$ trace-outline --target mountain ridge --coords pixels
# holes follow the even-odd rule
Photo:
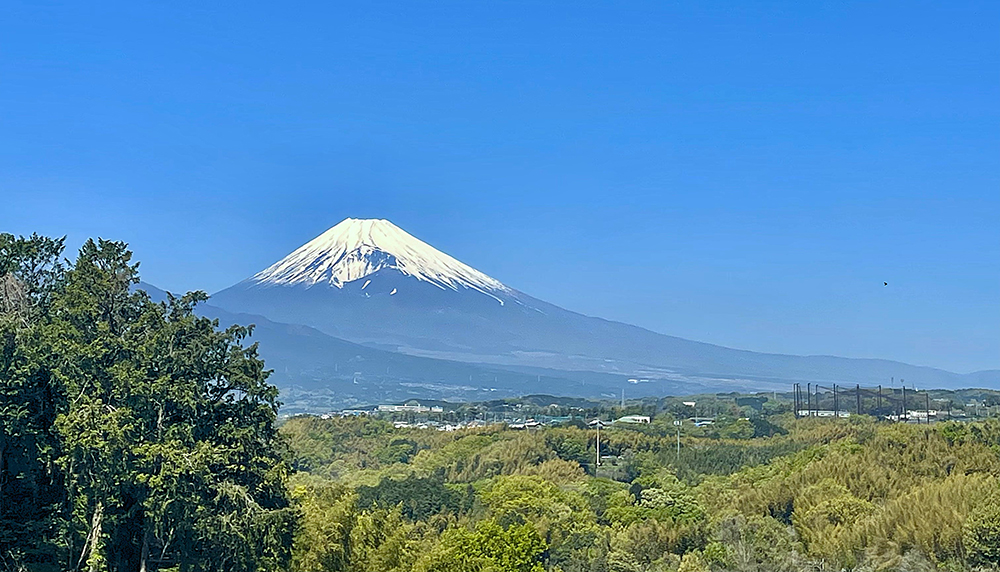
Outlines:
[[[271,379],[282,390],[283,412],[291,414],[298,412],[323,412],[340,407],[402,401],[408,399],[439,399],[463,401],[524,395],[537,390],[539,384],[568,396],[589,397],[620,392],[620,377],[586,372],[567,372],[541,368],[528,370],[506,369],[490,364],[477,364],[414,356],[361,345],[334,337],[308,326],[275,322],[263,316],[243,313],[232,313],[212,305],[211,301],[196,305],[195,311],[200,316],[218,320],[221,327],[237,324],[254,326],[250,341],[259,343],[259,353],[273,373]],[[682,392],[700,391],[713,388],[697,384],[675,383],[668,386],[644,387],[629,391],[630,395],[652,395],[663,391]],[[154,302],[167,300],[167,291],[142,281],[134,288],[146,292]],[[470,380],[487,387],[471,387]]]
[[[229,311],[262,315],[279,322],[308,325],[337,338],[410,355],[507,367],[539,367],[563,371],[583,371],[682,382],[743,385],[745,381],[776,382],[875,384],[901,377],[923,385],[943,387],[962,385],[966,375],[926,366],[915,366],[891,360],[829,356],[800,356],[755,352],[690,340],[615,321],[580,314],[537,299],[509,287],[422,242],[387,221],[344,220],[261,273],[213,295],[212,303]],[[463,276],[480,276],[471,286],[455,274],[436,279],[453,268],[468,269]],[[975,378],[987,384],[1000,384],[1000,371],[974,374]],[[309,280],[276,279],[267,281],[254,279],[263,276],[307,276]],[[346,260],[366,271],[344,272],[336,266]],[[435,265],[434,260],[446,260],[450,266]],[[369,241],[372,232],[386,234],[389,238],[380,235]],[[332,280],[339,275],[353,280]]]

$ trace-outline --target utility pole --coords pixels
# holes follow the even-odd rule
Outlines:
[[[839,408],[838,389],[837,384],[833,384],[834,403],[834,407],[835,419],[839,419]]]
[[[902,385],[902,412],[900,417],[901,422],[906,416],[906,402],[905,385]]]
[[[928,424],[930,423],[929,412],[929,392],[925,392],[925,411],[927,423]]]
[[[600,466],[601,459],[600,440],[600,429],[603,424],[598,413],[598,417],[593,421],[588,424],[595,426],[597,431],[596,438],[596,461],[594,473],[596,477]]]
[[[862,410],[862,403],[860,389],[860,384],[856,384],[856,398],[857,402],[856,406],[857,414],[860,416],[862,413],[861,408]]]
[[[812,394],[811,383],[807,383],[807,399],[808,403],[807,416],[812,416]]]
[[[880,384],[878,387],[878,393],[877,410],[876,414],[879,418],[881,416],[882,404],[882,387]]]
[[[682,423],[680,420],[676,420],[672,423],[674,423],[676,430],[676,455],[677,461],[679,464],[680,456],[680,441],[679,437],[680,433],[680,428]]]
[[[600,432],[601,422],[598,417],[597,424],[596,452],[596,467],[600,467]],[[597,476],[597,470],[595,467],[595,476]]]

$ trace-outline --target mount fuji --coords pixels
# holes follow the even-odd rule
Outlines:
[[[524,326],[542,317],[549,306],[508,287],[497,280],[441,252],[385,220],[346,219],[251,278],[212,296],[212,304],[228,310],[255,313],[283,322],[309,325],[329,334],[363,344],[406,353],[481,362],[503,362],[502,356],[530,348],[521,344]]]
[[[210,304],[229,312],[258,315],[278,323],[306,325],[330,336],[377,349],[414,356],[487,365],[524,373],[560,371],[568,378],[582,378],[594,373],[631,383],[649,382],[643,393],[655,392],[656,383],[709,389],[786,388],[793,382],[877,384],[899,376],[925,387],[989,386],[1000,384],[1000,371],[961,374],[886,360],[769,354],[733,349],[656,333],[639,327],[578,314],[524,294],[430,246],[386,220],[348,218],[255,275],[212,296]]]

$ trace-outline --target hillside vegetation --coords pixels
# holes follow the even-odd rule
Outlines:
[[[360,419],[292,418],[282,429],[294,451],[293,495],[302,510],[302,524],[295,538],[293,568],[305,571],[338,570],[376,571],[531,570],[642,572],[658,570],[964,570],[996,567],[1000,560],[1000,423],[878,424],[871,417],[840,420],[793,419],[783,414],[771,418],[779,429],[774,436],[754,438],[750,429],[739,438],[707,437],[685,438],[678,460],[672,424],[602,431],[602,452],[609,460],[594,472],[595,431],[572,427],[513,432],[498,426],[452,433],[423,429],[396,429],[384,420]]]

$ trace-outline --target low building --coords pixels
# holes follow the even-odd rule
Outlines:
[[[379,405],[377,409],[378,412],[389,413],[439,413],[443,412],[443,408],[439,406],[429,407],[421,405],[418,403],[410,403],[402,405]]]
[[[850,411],[818,410],[799,410],[798,414],[801,417],[833,417],[846,418],[851,416]]]
[[[935,410],[925,411],[927,410],[910,410],[905,413],[905,415],[901,416],[897,414],[887,415],[886,418],[893,421],[914,421],[919,423],[923,422],[927,422],[932,419],[936,419],[942,416],[942,412]]]
[[[617,423],[634,424],[647,424],[651,422],[651,418],[649,416],[637,415],[628,415],[620,418],[616,420]]]

